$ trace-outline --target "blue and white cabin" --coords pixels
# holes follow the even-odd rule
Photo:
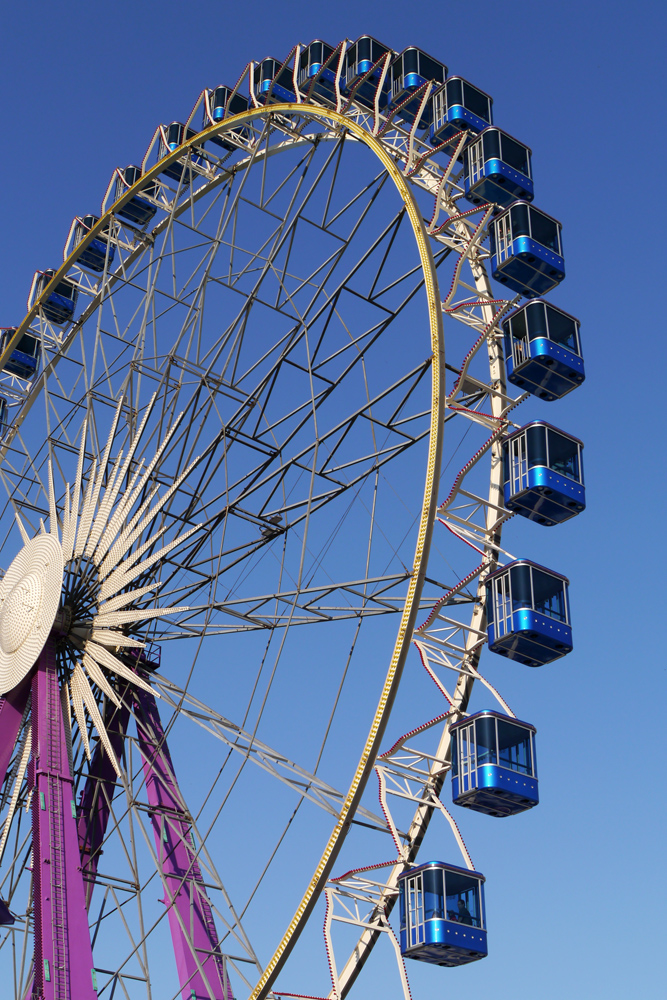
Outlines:
[[[531,202],[534,196],[530,148],[496,127],[487,127],[464,149],[464,186],[465,198],[473,204],[493,203],[505,208],[518,199]]]
[[[539,800],[534,739],[536,731],[532,725],[494,711],[482,711],[451,725],[452,795],[454,804],[497,817],[505,817],[525,811],[537,805]]]
[[[145,226],[156,214],[157,207],[145,198],[135,194],[123,207],[117,210],[116,214],[139,227]],[[126,194],[130,187],[139,181],[142,176],[142,168],[135,165],[130,165],[123,169],[116,170],[116,183],[114,195],[114,202]],[[157,194],[157,187],[155,182],[149,182],[141,189],[142,193],[151,198],[155,198]]]
[[[584,364],[580,348],[579,320],[545,301],[533,300],[514,312],[502,323],[508,379],[520,388],[548,401],[562,398],[585,380]]]
[[[323,67],[334,53],[334,47],[318,38],[302,49],[299,55],[297,83],[300,89],[307,93],[314,78],[318,77],[314,85],[312,93],[316,96],[335,101],[335,82],[338,65],[338,56],[323,69]]]
[[[455,76],[448,78],[444,86],[437,91],[433,97],[433,121],[430,132],[431,145],[438,147],[447,145],[450,139],[466,129],[477,134],[492,123],[492,98],[487,94],[460,77]]]
[[[572,518],[585,509],[585,493],[582,456],[583,442],[543,421],[534,421],[508,435],[503,442],[504,472],[504,501],[506,508],[543,525],[552,526]]]
[[[27,380],[32,379],[36,372],[41,354],[41,344],[39,338],[24,332],[17,346],[12,352],[3,370]],[[0,332],[0,353],[2,353],[15,333],[17,328],[2,328]],[[6,419],[7,401],[0,396],[0,408],[2,415],[0,421],[4,429]]]
[[[424,95],[419,95],[412,101],[408,101],[409,95],[430,81],[440,84],[445,83],[448,68],[416,47],[408,47],[391,63],[389,71],[390,83],[389,108],[393,109],[407,101],[404,107],[400,109],[399,116],[410,125],[414,123]],[[428,127],[433,121],[433,103],[429,100],[426,104],[417,127],[421,129]]]
[[[537,667],[566,655],[573,649],[569,611],[567,578],[528,560],[517,560],[490,574],[486,581],[486,606],[489,650],[526,665]]]
[[[173,122],[168,126],[160,126],[160,139],[158,155],[158,161],[180,147],[184,142],[195,137],[197,133],[191,128],[186,129],[183,123]],[[171,164],[162,171],[165,176],[178,182],[189,183],[189,165],[176,161]],[[193,153],[192,160],[197,163],[203,163],[202,158]]]
[[[103,272],[106,262],[110,266],[115,256],[115,247],[109,244],[103,236],[97,236],[79,255],[76,262],[94,272]],[[75,219],[73,235],[73,244],[75,249],[83,241],[90,231],[99,221],[99,217],[92,215],[86,215]]]
[[[42,304],[41,309],[43,314],[46,319],[58,325],[62,325],[71,320],[74,313],[78,296],[78,290],[74,284],[67,279],[63,278]],[[55,273],[53,269],[35,272],[28,299],[28,308],[29,310],[51,281]]]
[[[220,122],[229,117],[246,112],[249,108],[249,98],[222,85],[208,92],[207,98],[204,104],[202,123],[202,130]],[[223,135],[219,135],[207,140],[231,152],[238,148]],[[242,135],[247,136],[247,130],[243,128],[238,130]]]
[[[395,54],[392,50],[370,36],[361,36],[346,50],[343,71],[344,92],[347,96],[356,88],[353,99],[355,103],[374,110],[377,90],[382,76],[383,64],[375,65],[388,53]],[[389,73],[387,71],[379,98],[378,105],[380,109],[386,106],[388,100],[390,81]],[[368,79],[361,82],[368,73]]]
[[[530,299],[540,296],[551,290],[565,278],[565,271],[562,253],[561,223],[524,201],[518,201],[493,219],[489,229],[493,277],[502,284]]]
[[[292,69],[286,66],[281,70],[282,62],[272,57],[268,57],[254,66],[252,81],[255,99],[261,104],[267,103],[267,101],[292,103],[296,102]]]
[[[398,877],[400,916],[400,948],[404,957],[448,967],[463,965],[484,958],[488,954],[483,884],[485,879],[482,873],[435,861],[412,868]]]

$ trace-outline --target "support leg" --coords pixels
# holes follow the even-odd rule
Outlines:
[[[40,656],[32,683],[33,761],[34,788],[32,803],[33,847],[33,891],[35,951],[33,1000],[95,1000],[96,994],[93,988],[93,963],[78,842],[72,780],[58,684],[54,640],[50,637]]]
[[[213,915],[192,841],[191,828],[180,792],[154,697],[143,690],[136,690],[134,707],[137,723],[138,740],[143,760],[144,772],[158,859],[162,870],[166,904],[169,908],[169,921],[183,1000],[233,1000],[223,956],[220,952]]]
[[[30,678],[25,678],[22,682],[0,699],[0,789],[2,786],[16,743],[30,691]]]

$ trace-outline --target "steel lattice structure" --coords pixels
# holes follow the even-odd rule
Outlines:
[[[27,330],[42,341],[42,368],[32,382],[1,373],[12,421],[1,442],[3,566],[41,530],[63,547],[61,607],[35,667],[0,702],[2,817],[0,892],[16,922],[0,928],[0,968],[15,997],[177,997],[258,999],[290,987],[288,958],[311,918],[325,919],[322,965],[332,971],[331,997],[345,997],[379,939],[394,940],[389,919],[400,874],[415,861],[432,817],[445,819],[471,868],[458,828],[439,797],[450,763],[449,725],[465,713],[476,680],[508,707],[478,669],[486,631],[483,582],[504,552],[501,439],[522,396],[508,392],[498,324],[519,299],[498,299],[490,287],[484,238],[492,207],[461,208],[460,139],[451,157],[438,154],[396,114],[370,110],[337,90],[333,103],[298,87],[294,69],[295,103],[265,102],[199,132],[159,159],[152,143],[140,178],[115,202],[111,187],[102,214],[35,301],[0,357],[1,370]],[[83,306],[74,322],[56,326],[44,313],[44,302],[64,277],[75,285]],[[438,689],[435,718],[425,719],[400,694],[423,667]],[[77,261],[96,238],[116,251],[96,276]],[[132,226],[121,210],[139,196],[157,211],[147,227]],[[336,922],[357,928],[358,940],[351,952],[336,945]],[[290,882],[266,927],[265,902]],[[457,573],[431,548],[451,547]],[[54,940],[43,941],[47,898]],[[433,88],[427,83],[417,95],[425,107]],[[282,65],[297,67],[298,47]],[[228,150],[210,143],[224,135]]]

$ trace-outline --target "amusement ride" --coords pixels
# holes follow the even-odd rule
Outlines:
[[[581,441],[543,419],[517,424],[517,405],[532,397],[551,405],[585,380],[577,320],[545,297],[565,278],[560,223],[535,205],[531,149],[493,124],[492,98],[416,47],[399,53],[365,35],[353,42],[297,44],[286,58],[249,63],[237,83],[202,90],[187,120],[157,127],[141,162],[114,171],[98,212],[73,220],[61,264],[35,273],[24,319],[0,332],[0,540],[0,976],[3,996],[15,1000],[226,999],[347,995],[374,949],[383,949],[407,1000],[409,959],[454,968],[488,955],[484,884],[459,831],[460,806],[485,814],[489,825],[539,804],[534,725],[519,719],[479,666],[484,646],[523,667],[550,664],[573,649],[566,575],[504,549],[503,525],[517,515],[552,528],[585,510]],[[430,824],[439,824],[439,861],[419,856]],[[295,966],[305,941],[314,984]],[[469,712],[473,686],[482,703]]]

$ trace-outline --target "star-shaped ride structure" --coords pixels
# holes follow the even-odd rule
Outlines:
[[[24,544],[0,582],[0,696],[8,694],[30,674],[51,633],[57,635],[61,664],[66,666],[60,681],[74,712],[85,753],[90,758],[86,712],[98,733],[117,775],[121,773],[104,725],[94,688],[120,707],[120,700],[109,679],[109,673],[151,692],[149,683],[127,665],[127,654],[133,651],[138,661],[145,643],[132,632],[148,620],[190,610],[186,607],[147,607],[146,602],[161,586],[155,578],[148,585],[134,586],[135,582],[155,574],[162,560],[202,526],[198,524],[167,543],[155,548],[168,526],[155,527],[156,520],[200,459],[196,458],[161,494],[153,475],[184,414],[177,416],[149,462],[133,460],[152,409],[154,396],[126,452],[110,458],[124,400],[119,401],[102,456],[84,471],[87,437],[87,421],[82,427],[75,482],[66,486],[60,512],[56,500],[51,461],[48,468],[49,532],[42,522],[40,533],[30,539],[18,512],[16,518]]]

